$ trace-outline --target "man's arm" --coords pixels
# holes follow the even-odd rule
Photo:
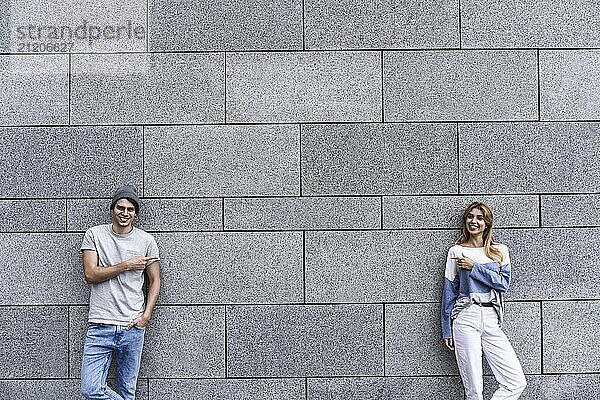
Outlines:
[[[141,270],[145,269],[148,261],[153,258],[150,257],[137,256],[113,266],[108,266],[100,267],[98,264],[98,253],[94,250],[83,250],[83,262],[84,278],[87,283],[92,283],[94,284],[106,281],[116,276],[125,271],[132,270]]]
[[[127,326],[127,329],[131,329],[134,325],[140,328],[145,328],[148,324],[150,320],[158,298],[161,284],[160,273],[160,264],[158,260],[149,265],[146,269],[148,280],[148,295],[145,309],[143,314]]]

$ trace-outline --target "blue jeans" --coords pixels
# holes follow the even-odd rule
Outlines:
[[[83,352],[81,378],[81,393],[88,400],[134,400],[144,338],[145,330],[136,327],[126,330],[124,326],[107,325],[90,323],[88,329]],[[106,383],[107,374],[113,357],[113,351],[117,358],[116,383],[115,391],[108,387]]]

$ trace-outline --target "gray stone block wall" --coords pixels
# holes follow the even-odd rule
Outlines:
[[[537,89],[536,52],[528,50],[449,50],[427,51],[388,51],[384,53],[384,121],[486,121],[537,120]]]
[[[600,245],[600,35],[600,7],[595,1],[519,0],[368,1],[364,0],[244,0],[33,2],[0,0],[0,400],[80,399],[79,381],[89,290],[83,278],[79,245],[87,227],[109,222],[108,207],[113,190],[120,184],[136,184],[143,198],[138,225],[156,236],[162,257],[162,292],[146,337],[137,395],[140,400],[197,399],[236,400],[451,400],[465,397],[453,355],[442,346],[439,322],[440,297],[447,248],[458,238],[461,211],[474,199],[489,203],[496,210],[497,239],[510,247],[513,274],[504,327],[522,363],[529,383],[522,400],[586,400],[600,398],[598,252]],[[497,384],[486,364],[485,397],[490,398]]]
[[[381,52],[320,51],[316,52],[235,52],[227,55],[226,95],[227,123],[272,122],[340,122],[367,122],[380,120],[382,110],[381,97]]]
[[[0,124],[5,125],[52,125],[67,124],[69,116],[69,70],[69,57],[64,55],[50,55],[42,57],[35,55],[0,55],[0,80],[2,84],[2,90],[0,94]]]
[[[199,53],[195,54],[173,53],[147,53],[145,54],[107,54],[73,55],[71,63],[71,122],[77,124],[168,124],[172,123],[187,124],[218,123],[224,122],[224,53]]]

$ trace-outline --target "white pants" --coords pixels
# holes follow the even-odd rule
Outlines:
[[[499,326],[498,317],[493,307],[484,307],[474,304],[461,311],[453,323],[453,329],[456,359],[465,390],[466,400],[483,400],[482,349],[495,377],[500,386],[494,394],[491,400],[517,400],[526,387],[526,380],[521,366],[514,350],[504,333]]]

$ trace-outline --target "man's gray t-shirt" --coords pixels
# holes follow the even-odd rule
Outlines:
[[[131,270],[123,272],[115,277],[103,282],[91,285],[89,316],[88,322],[116,325],[127,325],[143,313],[145,306],[145,300],[143,291],[144,277],[143,270]],[[93,227],[87,230],[82,241],[81,250],[95,250],[98,254],[99,266],[113,266],[136,256],[159,257],[159,252],[156,242],[152,236],[144,231],[134,227],[130,233],[123,235],[113,232],[111,223]]]

